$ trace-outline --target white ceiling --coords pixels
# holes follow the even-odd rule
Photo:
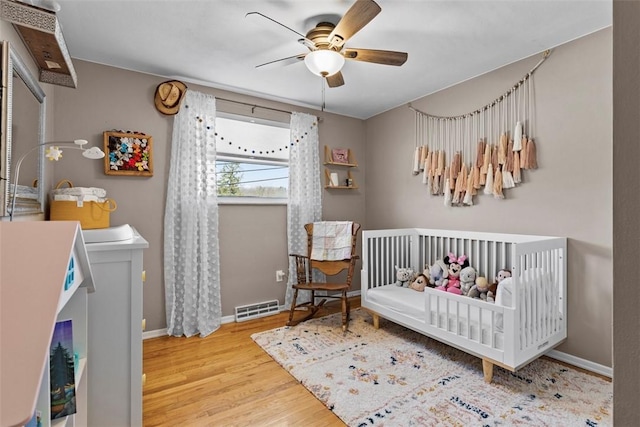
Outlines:
[[[319,16],[334,15],[334,22],[347,11],[354,0],[57,0],[61,8],[58,15],[70,54],[75,58],[203,85],[319,109],[322,104],[322,80],[308,71],[302,61],[284,62],[256,68],[258,64],[307,52],[295,33],[257,15],[245,16],[250,11],[260,12],[303,34],[320,22]],[[382,9],[381,13],[346,43],[345,47],[406,51],[408,55],[407,63],[399,67],[352,61],[347,61],[342,71],[346,85],[325,90],[325,111],[364,119],[463,81],[606,27],[612,24],[612,0],[505,0],[495,1],[473,0],[376,0]]]

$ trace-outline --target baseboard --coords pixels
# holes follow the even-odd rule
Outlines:
[[[613,373],[612,368],[599,364],[565,353],[556,350],[552,350],[545,354],[546,356],[569,364],[586,370],[592,372],[611,378],[613,377]]]
[[[153,338],[159,337],[167,335],[166,329],[157,330],[144,332],[143,333],[143,340]],[[235,315],[230,315],[228,316],[223,316],[221,319],[221,324],[231,323],[235,322]],[[355,290],[347,293],[348,297],[360,296],[361,292],[360,290]],[[279,312],[289,311],[289,307],[286,307],[283,305],[279,305]]]
[[[168,335],[167,332],[166,328],[164,329],[155,330],[149,331],[144,331],[142,335],[142,339],[144,340],[152,338],[162,337]]]
[[[142,335],[143,340],[147,339],[160,337],[168,335],[166,329],[158,329],[160,330],[145,331]],[[221,324],[231,323],[235,322],[235,315],[230,315],[228,316],[223,316],[221,319]],[[284,306],[279,307],[280,312],[285,311]]]

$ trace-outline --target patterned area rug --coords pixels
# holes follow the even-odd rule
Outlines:
[[[612,383],[548,360],[538,359],[514,373],[495,366],[492,384],[484,383],[480,359],[443,344],[388,321],[381,320],[380,330],[373,329],[371,317],[365,310],[353,310],[348,333],[342,334],[340,314],[313,319],[293,327],[284,327],[252,335],[254,341],[349,426],[511,426],[516,425],[539,426],[612,426],[613,388]]]

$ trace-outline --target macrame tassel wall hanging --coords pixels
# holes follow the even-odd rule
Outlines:
[[[498,199],[505,198],[505,190],[515,188],[523,182],[523,170],[532,170],[538,167],[536,149],[533,134],[535,113],[533,91],[533,74],[550,54],[549,50],[544,52],[543,57],[526,75],[505,93],[484,107],[464,115],[447,117],[431,115],[409,106],[415,113],[415,146],[412,162],[412,174],[419,176],[431,195],[443,196],[445,206],[474,206],[474,196],[481,194],[490,195]]]

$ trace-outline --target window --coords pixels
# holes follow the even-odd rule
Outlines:
[[[216,173],[218,202],[223,203],[286,203],[288,191],[290,133],[288,124],[240,116],[218,113],[216,120]]]

